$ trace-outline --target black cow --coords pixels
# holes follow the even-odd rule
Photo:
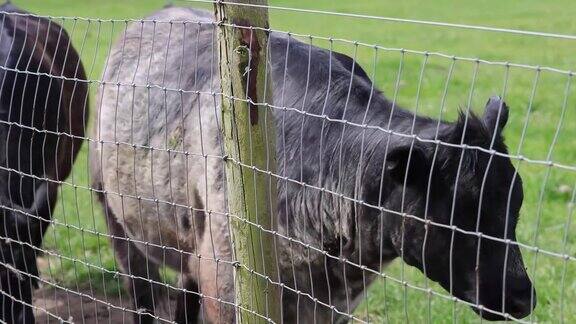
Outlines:
[[[33,289],[37,286],[39,274],[36,259],[45,231],[50,223],[51,213],[55,205],[59,181],[64,181],[70,172],[74,160],[82,143],[80,138],[84,133],[87,110],[87,84],[72,79],[87,79],[79,57],[65,31],[57,24],[45,18],[33,17],[10,4],[5,4],[0,7],[1,26],[0,35],[0,242],[0,320],[9,323],[33,323],[34,319],[31,306]]]
[[[463,229],[513,241],[522,199],[522,184],[509,158],[485,153],[491,149],[506,154],[502,131],[507,121],[508,107],[499,97],[489,100],[482,117],[464,114],[454,123],[418,116],[391,103],[373,87],[368,75],[349,57],[312,46],[282,34],[269,33],[270,73],[274,105],[293,109],[272,109],[277,131],[278,174],[295,181],[278,181],[278,232],[295,240],[276,238],[278,258],[283,289],[283,319],[288,323],[344,321],[362,299],[363,292],[383,266],[399,256],[456,296],[473,304],[484,319],[501,319],[503,312],[519,319],[528,315],[536,304],[534,290],[526,272],[518,246],[463,233]],[[99,94],[98,124],[91,159],[93,180],[103,202],[117,255],[132,292],[136,309],[144,310],[135,319],[152,320],[152,315],[167,318],[168,303],[157,268],[163,263],[182,273],[184,287],[191,291],[186,302],[177,304],[177,321],[197,321],[199,312],[207,322],[234,322],[234,287],[231,246],[228,223],[220,118],[220,92],[215,29],[210,13],[191,9],[169,8],[148,17],[159,23],[133,23],[112,49]],[[200,309],[194,292],[202,292]],[[461,144],[487,149],[463,149]]]

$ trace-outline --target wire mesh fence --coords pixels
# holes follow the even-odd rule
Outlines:
[[[576,196],[575,122],[573,72],[552,66],[539,66],[392,47],[336,37],[305,34],[215,20],[213,12],[173,6],[141,19],[117,19],[41,16],[18,11],[6,4],[2,9],[0,126],[4,153],[1,166],[2,208],[0,287],[3,322],[77,322],[156,320],[160,322],[232,322],[241,311],[253,321],[272,322],[273,291],[278,288],[281,321],[288,323],[431,321],[471,321],[502,319],[520,322],[573,321],[576,315],[570,307],[576,296],[576,247],[573,218]],[[247,49],[251,54],[255,32],[267,34],[265,86],[270,97],[226,95],[220,85],[218,30],[239,30],[248,38]],[[236,158],[223,148],[221,101],[245,103],[253,120],[275,126],[276,160],[268,157],[265,167],[256,167],[253,154]],[[271,228],[229,212],[227,201],[227,167],[270,180],[265,190],[277,199]],[[278,278],[237,260],[229,223],[239,222],[271,241]],[[343,16],[361,22],[367,19],[431,25],[573,42],[573,35],[515,30],[268,6],[272,10]],[[254,312],[256,300],[240,304],[235,297],[235,276],[240,270],[265,283],[266,313]],[[254,81],[252,68],[244,71],[246,89]],[[262,258],[263,244],[255,239],[251,248]],[[255,151],[250,138],[239,144]]]

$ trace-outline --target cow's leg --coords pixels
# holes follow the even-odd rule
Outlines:
[[[202,295],[201,314],[203,319],[209,323],[235,323],[234,294],[233,266],[231,263],[231,248],[228,233],[228,228],[223,226],[213,226],[213,233],[205,232],[198,250],[200,257],[191,257],[190,260],[189,270],[193,277],[198,278],[198,288]],[[211,217],[225,217],[220,215],[216,216]]]
[[[33,203],[28,209],[8,202],[1,202],[11,208],[2,210],[0,226],[0,268],[0,293],[1,308],[0,319],[6,322],[23,323],[34,323],[34,319],[31,305],[33,292],[38,285],[39,272],[37,266],[36,257],[41,246],[43,237],[50,222],[51,211],[55,205],[57,190],[57,185],[42,181],[37,187],[33,196]]]
[[[106,219],[109,232],[114,238],[111,239],[117,260],[122,271],[126,276],[127,289],[132,295],[135,313],[134,318],[134,323],[154,323],[156,317],[166,320],[170,320],[170,314],[167,312],[169,300],[164,286],[157,283],[161,283],[161,280],[158,265],[149,258],[136,247],[134,243],[130,241],[122,226],[118,221],[106,203],[105,198],[101,197],[106,213]]]
[[[186,290],[180,292],[177,298],[175,322],[179,324],[183,323],[190,324],[198,322],[200,307],[200,297],[198,293],[198,285],[193,279],[188,276],[183,276],[182,281],[182,288]]]
[[[1,305],[0,312],[0,321],[10,323],[34,323],[34,319],[32,309],[30,306],[32,302],[32,293],[36,283],[36,277],[38,274],[34,252],[30,246],[22,244],[18,239],[16,234],[14,237],[7,236],[14,241],[4,240],[0,244],[0,301]]]

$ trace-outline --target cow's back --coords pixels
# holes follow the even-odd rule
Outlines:
[[[223,166],[219,125],[220,111],[220,90],[217,60],[216,34],[217,28],[208,12],[186,8],[166,8],[140,22],[131,23],[122,37],[116,42],[106,63],[102,86],[98,94],[98,117],[96,127],[96,139],[101,142],[94,145],[92,162],[95,170],[107,170],[102,174],[96,171],[95,176],[102,184],[111,206],[132,235],[144,241],[193,249],[195,234],[203,233],[204,221],[178,205],[225,213]],[[331,59],[329,52],[277,33],[270,33],[271,72],[275,105],[303,109],[313,113],[321,113],[327,88],[331,88],[329,99],[343,101],[350,79],[351,60],[338,53]],[[278,144],[279,173],[291,176],[299,171],[299,164],[287,165],[285,170],[283,162],[287,152],[292,155],[300,141],[302,114],[273,110],[279,131]],[[318,140],[320,129],[319,118],[306,118],[314,123],[305,126],[305,140]],[[366,88],[369,80],[360,66],[355,66],[356,74],[352,79]],[[341,116],[342,107],[337,107],[333,101],[326,112],[333,117]],[[318,239],[303,232],[291,233],[309,244]],[[196,233],[186,231],[188,224],[197,224]],[[327,84],[328,72],[333,73],[332,84]],[[307,68],[310,54],[312,58],[310,73]],[[220,215],[215,222],[224,221],[227,219]],[[303,95],[306,91],[308,96],[304,106]],[[289,53],[289,61],[285,64],[286,53]],[[350,106],[357,106],[352,97]],[[288,159],[293,160],[297,156],[289,155]]]

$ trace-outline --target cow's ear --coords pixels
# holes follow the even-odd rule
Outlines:
[[[428,182],[428,175],[430,171],[430,164],[424,150],[416,144],[409,144],[393,148],[388,153],[386,161],[386,170],[390,177],[396,182],[412,186]]]
[[[493,134],[495,133],[499,134],[507,123],[509,111],[508,107],[504,101],[498,96],[493,96],[487,102],[482,120],[485,125],[489,131]]]

